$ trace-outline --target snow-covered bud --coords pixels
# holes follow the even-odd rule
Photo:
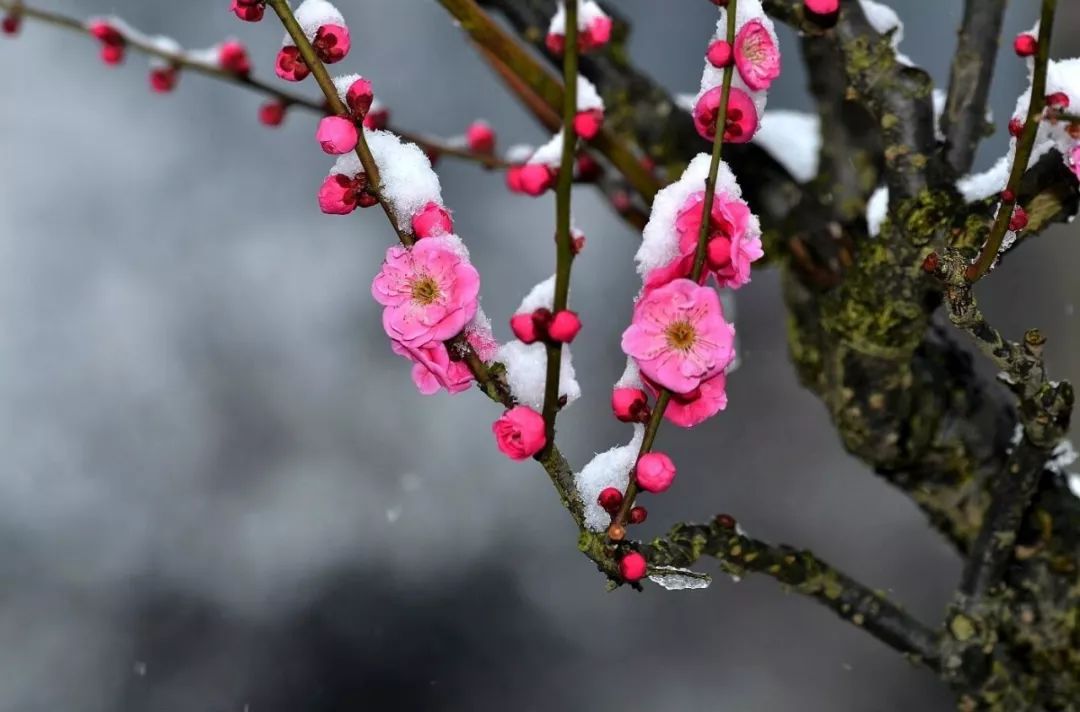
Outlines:
[[[260,106],[258,115],[260,123],[267,126],[274,127],[280,126],[284,119],[287,107],[285,103],[280,100],[272,100],[264,103]]]
[[[520,191],[533,197],[541,195],[554,186],[558,172],[545,164],[535,163],[522,165],[519,172],[520,182]]]
[[[316,138],[324,152],[331,155],[339,155],[351,152],[356,148],[359,138],[358,132],[355,123],[351,119],[338,116],[327,116],[320,120],[317,130]]]
[[[88,28],[90,33],[101,42],[101,60],[108,65],[117,65],[123,61],[126,47],[126,41],[119,30],[104,21],[94,21]]]
[[[610,514],[615,515],[621,506],[623,499],[623,493],[618,489],[614,487],[607,487],[600,492],[597,500],[600,507]]]
[[[595,138],[599,133],[603,123],[604,117],[603,109],[597,108],[577,112],[573,124],[575,134],[584,140],[589,141]]]
[[[227,71],[246,76],[253,70],[245,44],[235,40],[228,40],[220,45],[218,49],[218,62],[220,67]]]
[[[1063,92],[1054,92],[1046,97],[1045,102],[1048,108],[1055,111],[1064,111],[1070,107],[1070,100],[1067,94]]]
[[[574,311],[568,310],[563,310],[554,314],[548,329],[548,334],[551,340],[560,343],[571,343],[580,331],[582,326],[580,319]]]
[[[310,74],[310,70],[301,56],[298,47],[289,45],[281,48],[278,53],[275,63],[275,72],[279,78],[287,81],[298,82],[303,80]]]
[[[1028,216],[1023,207],[1016,205],[1010,219],[1009,226],[1009,230],[1016,232],[1024,229],[1028,223]]]
[[[731,64],[733,59],[733,53],[731,45],[725,40],[720,39],[715,41],[710,44],[707,50],[706,57],[710,64],[718,68],[725,68]]]
[[[1038,43],[1037,38],[1030,34],[1026,33],[1020,33],[1014,38],[1013,47],[1016,54],[1021,57],[1029,57],[1035,55],[1038,50]]]
[[[453,223],[450,215],[446,209],[437,203],[429,202],[412,217],[412,226],[414,235],[419,239],[449,234],[453,234]]]
[[[466,143],[471,151],[478,153],[490,155],[494,152],[496,143],[496,134],[490,125],[486,121],[478,120],[471,123],[467,128],[465,134]]]
[[[619,563],[619,568],[620,574],[625,581],[632,583],[639,581],[646,575],[647,567],[647,562],[644,556],[637,552],[630,552],[623,557]]]
[[[674,463],[665,453],[650,452],[640,456],[635,471],[636,480],[641,489],[653,493],[659,493],[669,489],[675,477],[676,469]]]
[[[640,524],[646,521],[648,515],[647,508],[640,506],[634,506],[629,512],[628,521],[632,524]]]
[[[373,89],[371,82],[367,79],[362,77],[353,82],[348,89],[346,93],[346,103],[354,116],[358,119],[364,119],[368,114],[374,100]]]
[[[231,7],[231,11],[240,19],[244,21],[253,22],[259,21],[263,18],[265,9],[265,0],[232,0]]]
[[[179,69],[175,66],[164,66],[152,68],[149,75],[149,80],[151,88],[155,93],[168,93],[174,90],[178,82],[179,76]]]
[[[584,249],[586,242],[586,237],[581,231],[571,228],[571,251],[574,256],[579,255]]]
[[[618,387],[613,390],[612,397],[612,407],[615,417],[622,422],[646,422],[650,415],[646,394],[642,389],[631,387]]]
[[[839,0],[804,0],[805,16],[820,27],[827,28],[834,26],[838,20],[839,10]]]
[[[15,35],[19,32],[21,24],[21,15],[15,12],[10,12],[4,16],[2,20],[0,20],[0,32],[7,35]]]

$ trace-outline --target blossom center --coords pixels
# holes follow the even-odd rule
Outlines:
[[[679,351],[688,351],[693,347],[697,340],[697,334],[693,325],[688,321],[682,320],[670,324],[665,331],[668,346]]]
[[[423,306],[431,305],[441,297],[441,290],[436,280],[429,275],[424,275],[420,276],[411,283],[411,297],[413,301]]]

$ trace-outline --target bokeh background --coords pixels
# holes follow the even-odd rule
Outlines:
[[[717,580],[708,591],[606,591],[594,568],[576,551],[573,527],[539,468],[499,456],[488,430],[498,411],[478,393],[422,398],[384,338],[368,285],[392,236],[378,210],[336,219],[319,214],[313,195],[329,164],[313,142],[313,117],[297,112],[277,131],[256,124],[257,95],[190,74],[171,97],[150,95],[141,56],[107,70],[90,39],[29,22],[21,36],[0,46],[0,377],[0,711],[249,712],[348,710],[688,710],[833,712],[950,709],[950,697],[931,676],[812,602],[784,593],[771,579]],[[743,366],[730,380],[730,409],[693,433],[664,429],[663,447],[678,454],[681,478],[670,494],[651,500],[647,535],[675,521],[731,512],[757,537],[808,547],[933,623],[941,614],[959,574],[959,562],[909,502],[844,454],[819,402],[798,387],[787,357],[777,274],[763,271],[738,296]],[[481,115],[496,124],[504,143],[542,141],[540,130],[492,76],[438,5],[428,0],[340,0],[354,30],[355,50],[341,68],[370,76],[401,127],[450,136]],[[560,443],[575,466],[630,435],[608,412],[608,389],[623,367],[617,343],[637,287],[631,260],[637,239],[590,190],[577,191],[575,214],[590,243],[575,268],[573,298],[588,327],[574,347],[585,396],[560,420]],[[553,200],[509,196],[500,176],[447,160],[439,166],[447,201],[484,277],[483,302],[505,340],[506,320],[527,287],[552,272]],[[1009,334],[1037,324],[1049,335],[1048,362],[1054,377],[1078,379],[1077,229],[1058,227],[1026,246],[982,288],[986,312]],[[116,12],[145,32],[170,34],[189,47],[208,46],[231,34],[251,44],[258,72],[266,77],[281,34],[275,22],[239,24],[222,1],[36,0],[41,6],[79,16]],[[716,9],[703,0],[619,0],[635,24],[633,58],[675,92],[695,89]],[[963,3],[893,2],[907,25],[903,49],[944,84]],[[794,36],[784,30],[785,70],[769,106],[799,109],[809,105]],[[1024,70],[1005,45],[993,94],[993,112],[1004,118],[1024,87]],[[1080,7],[1061,2],[1057,56],[1077,54]],[[1005,37],[1032,25],[1037,1],[1011,3]],[[983,168],[1005,149],[1001,129],[979,155]]]

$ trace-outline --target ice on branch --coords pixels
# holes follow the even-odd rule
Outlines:
[[[586,527],[594,531],[605,531],[611,522],[611,515],[599,504],[598,499],[601,492],[609,486],[623,492],[629,481],[629,475],[636,462],[644,435],[644,425],[634,425],[634,435],[630,442],[623,446],[617,446],[597,455],[579,472],[575,474],[575,486],[583,506]]]
[[[876,237],[880,232],[882,226],[888,215],[889,191],[887,186],[879,186],[871,195],[867,203],[866,210],[866,218],[869,237]]]
[[[500,346],[496,359],[505,364],[507,381],[514,396],[517,400],[538,410],[543,407],[545,392],[547,355],[545,345],[538,341],[529,345],[517,339]],[[516,314],[531,314],[539,309],[552,310],[554,301],[555,275],[534,286],[519,305]],[[560,398],[565,398],[567,406],[580,397],[581,392],[573,366],[570,348],[564,344],[562,351],[559,391]]]
[[[712,582],[712,578],[707,574],[697,572],[687,569],[663,566],[655,566],[650,568],[649,580],[667,590],[691,590],[708,588]]]
[[[752,141],[762,147],[788,171],[797,182],[804,183],[817,176],[819,156],[821,146],[820,119],[816,114],[787,110],[773,110],[764,116],[759,128]]]

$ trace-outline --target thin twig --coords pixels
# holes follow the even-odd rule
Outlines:
[[[1037,51],[1034,66],[1033,80],[1028,111],[1022,134],[1017,142],[1013,165],[1005,192],[989,235],[977,260],[967,269],[966,276],[970,282],[977,282],[991,269],[997,257],[1010,223],[1021,181],[1027,168],[1045,105],[1046,78],[1056,0],[1043,0],[1040,21]]]
[[[697,283],[704,269],[717,176],[722,157],[726,118],[734,67],[732,62],[724,69],[721,94],[709,171],[705,185],[705,192],[702,204],[702,215],[692,271],[690,278]],[[661,388],[651,414],[637,459],[651,451],[664,414],[672,396],[670,389]],[[614,534],[613,539],[617,539],[624,529],[630,511],[639,492],[636,477],[631,473],[620,507],[609,528],[609,535]],[[728,43],[733,46],[735,39],[737,0],[730,0],[726,9],[727,25],[726,30]]]
[[[558,314],[567,309],[571,270],[574,257],[571,232],[571,208],[575,151],[577,139],[574,124],[577,108],[578,44],[578,0],[566,0],[565,7],[566,22],[563,78],[564,86],[562,125],[562,152],[556,192],[556,274],[552,312]],[[559,406],[559,392],[563,343],[549,339],[546,345],[546,372],[545,395],[542,409],[548,446],[553,445],[555,436],[555,423]]]
[[[986,107],[995,64],[1007,0],[966,0],[956,53],[953,58],[945,110],[941,120],[945,141],[945,159],[957,175],[966,174],[970,169],[979,143],[986,133]]]

